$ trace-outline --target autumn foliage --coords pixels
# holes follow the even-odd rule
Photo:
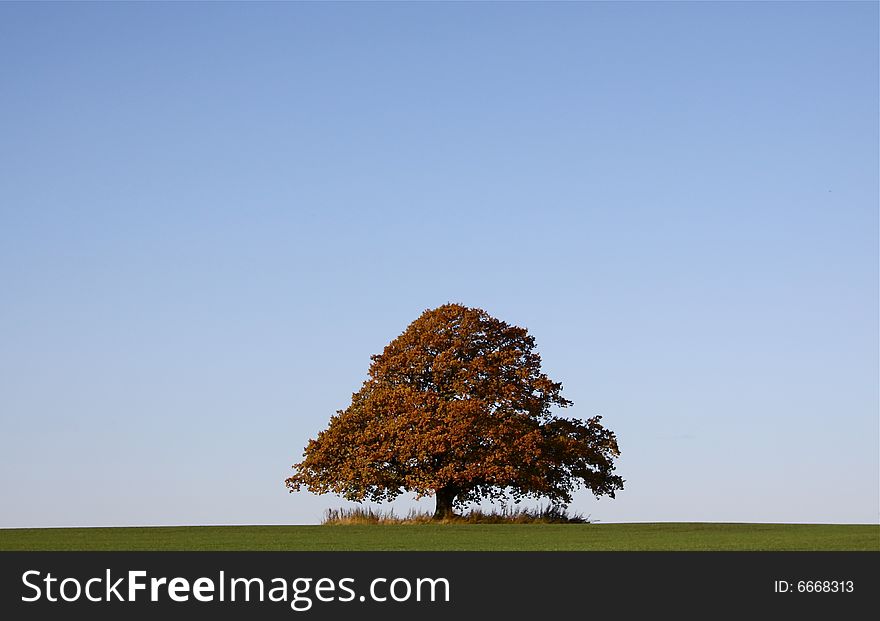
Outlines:
[[[368,377],[347,408],[332,416],[328,427],[306,445],[302,461],[293,466],[295,473],[285,482],[292,492],[305,487],[314,493],[336,493],[350,500],[390,501],[406,490],[420,496],[437,495],[436,518],[451,516],[453,507],[484,499],[544,497],[555,503],[568,504],[573,491],[583,484],[597,496],[613,496],[623,485],[623,480],[612,472],[619,452],[615,434],[602,426],[598,416],[585,420],[556,416],[552,408],[573,405],[561,395],[562,385],[549,379],[543,372],[533,337],[524,329],[493,318],[483,310],[450,303],[424,313],[372,360]]]

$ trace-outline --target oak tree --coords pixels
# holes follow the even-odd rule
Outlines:
[[[573,405],[561,395],[562,384],[551,380],[541,371],[541,359],[527,330],[493,318],[483,310],[455,304],[447,304],[425,312],[371,360],[368,377],[347,408],[332,416],[328,427],[310,440],[286,485],[293,492],[304,487],[315,493],[335,493],[353,501],[393,499],[405,491],[436,496],[435,519],[451,516],[455,507],[484,499],[548,498],[552,503],[569,504],[573,490],[585,486],[597,496],[614,496],[624,483],[615,473],[613,459],[620,454],[615,434],[601,425],[599,415],[586,420],[559,417],[552,409]]]

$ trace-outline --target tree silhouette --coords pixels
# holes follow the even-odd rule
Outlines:
[[[550,408],[573,405],[561,395],[562,384],[551,381],[541,370],[541,359],[527,330],[493,318],[482,310],[451,303],[425,312],[379,354],[373,355],[368,377],[347,408],[332,416],[328,427],[306,445],[302,461],[293,466],[295,473],[285,481],[291,492],[304,487],[315,493],[335,493],[353,501],[393,499],[405,491],[436,496],[435,519],[451,516],[454,507],[484,499],[547,497],[552,503],[569,504],[572,491],[584,485],[598,497],[623,488],[623,481],[614,471],[613,457],[620,456],[615,434],[601,426],[599,416],[584,420],[555,416]]]

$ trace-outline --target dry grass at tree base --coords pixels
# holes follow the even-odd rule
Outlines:
[[[404,516],[396,516],[393,509],[385,512],[371,508],[328,509],[321,524],[328,525],[368,525],[372,524],[391,525],[442,524],[589,524],[590,518],[581,514],[569,514],[566,508],[550,505],[545,507],[527,508],[510,508],[504,507],[500,510],[485,511],[478,509],[473,509],[462,515],[456,515],[438,520],[434,518],[432,513],[412,509]]]

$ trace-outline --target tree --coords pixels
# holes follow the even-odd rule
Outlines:
[[[451,516],[454,507],[483,499],[545,497],[558,504],[570,504],[572,492],[583,484],[597,496],[614,496],[624,482],[614,471],[613,457],[620,456],[615,434],[601,426],[599,416],[585,420],[558,417],[551,410],[552,406],[567,407],[573,403],[561,396],[562,384],[551,381],[541,370],[541,359],[527,330],[493,318],[484,311],[451,303],[425,312],[379,354],[373,355],[368,377],[347,408],[332,416],[328,427],[310,440],[286,485],[293,492],[305,487],[315,493],[335,493],[353,501],[393,499],[405,491],[436,496],[436,519]]]

